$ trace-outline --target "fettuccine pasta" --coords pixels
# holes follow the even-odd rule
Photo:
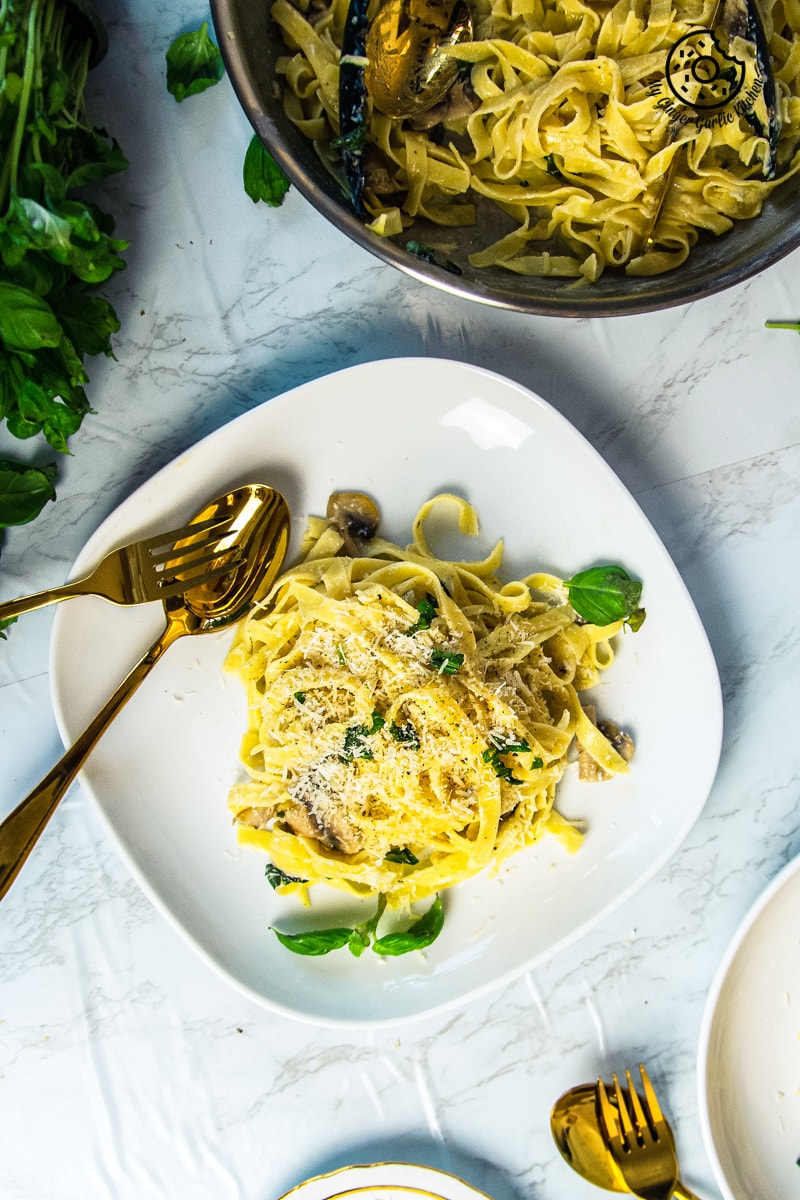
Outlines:
[[[764,130],[734,103],[707,117],[668,101],[664,84],[669,52],[682,39],[703,28],[718,10],[715,0],[469,0],[475,19],[475,40],[448,49],[462,64],[464,79],[444,106],[416,120],[397,120],[372,110],[367,123],[365,203],[373,230],[397,236],[419,217],[443,228],[436,247],[447,256],[447,228],[476,224],[476,201],[492,202],[507,215],[507,233],[470,254],[473,267],[500,267],[519,274],[573,278],[576,286],[597,280],[608,267],[623,267],[631,275],[655,275],[683,264],[702,232],[723,235],[735,221],[757,217],[769,192],[797,170],[800,139],[800,4],[795,0],[759,0],[778,91],[777,106],[781,129],[776,171],[763,173],[768,151]],[[288,48],[278,65],[286,114],[309,138],[332,173],[340,177],[338,94],[339,57],[348,0],[275,0],[270,10]],[[742,94],[751,99],[759,89],[747,45],[732,40],[726,50],[747,65]],[[671,182],[653,238],[651,220],[668,174]]]
[[[549,831],[575,851],[583,833],[556,811],[554,798],[576,746],[604,778],[628,772],[628,751],[589,717],[580,697],[614,661],[611,641],[623,622],[601,627],[581,621],[567,602],[561,580],[541,574],[501,584],[502,542],[481,562],[441,560],[429,547],[424,527],[434,511],[453,517],[462,533],[477,532],[477,514],[462,498],[444,494],[423,505],[413,525],[413,541],[406,548],[374,536],[359,555],[343,552],[343,537],[331,522],[312,518],[301,562],[285,573],[244,623],[226,665],[246,686],[250,722],[240,753],[248,778],[234,787],[229,800],[241,841],[262,849],[282,874],[282,890],[304,892],[310,883],[323,883],[358,895],[385,895],[390,907],[403,907],[498,865]]]

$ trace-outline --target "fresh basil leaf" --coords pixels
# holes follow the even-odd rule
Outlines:
[[[208,36],[208,22],[204,22],[199,29],[185,33],[177,37],[166,52],[167,78],[167,89],[179,103],[191,95],[200,93],[219,82],[224,74],[225,68],[219,49]]]
[[[105,178],[128,168],[129,162],[115,139],[107,140],[103,137],[96,137],[93,142],[94,159],[83,163],[72,171],[66,181],[66,187],[68,191],[84,186],[88,183]]]
[[[273,207],[281,206],[290,187],[290,181],[258,137],[254,136],[248,145],[243,164],[243,176],[244,190],[254,203],[262,201]]]
[[[381,894],[378,898],[376,910],[363,924],[353,927],[335,927],[292,934],[282,934],[273,928],[274,932],[282,944],[295,953],[312,956],[319,956],[347,946],[355,957],[359,957],[369,945],[386,906],[386,897]]]
[[[26,197],[14,197],[9,212],[18,229],[24,232],[29,248],[68,256],[72,238],[72,232],[69,221],[51,210],[43,204]]]
[[[350,928],[340,927],[290,934],[281,933],[273,927],[272,930],[281,944],[294,953],[306,956],[322,956],[349,944],[354,931]]]
[[[54,484],[56,469],[54,463],[41,467],[29,467],[7,460],[0,460],[0,527],[4,527],[26,524],[36,518],[46,503],[56,499]]]
[[[631,578],[623,568],[617,565],[606,565],[588,569],[565,581],[570,603],[577,614],[587,622],[603,627],[624,619],[633,628],[639,628],[645,616],[644,610],[639,608],[642,589],[642,583]]]
[[[10,349],[35,350],[59,345],[62,334],[61,327],[52,309],[46,300],[25,288],[0,280],[0,340]]]
[[[441,898],[437,895],[426,913],[405,932],[393,932],[376,939],[372,947],[374,952],[384,956],[398,956],[416,950],[424,949],[433,943],[439,935],[443,927],[444,919],[444,911]]]
[[[67,190],[67,182],[59,170],[50,164],[42,162],[30,163],[30,171],[37,171],[44,185],[46,193],[49,199],[61,200],[66,198]]]
[[[25,368],[22,355],[16,353],[4,352],[0,346],[0,420],[15,411],[17,396],[25,381]]]
[[[5,630],[15,623],[18,618],[16,617],[9,618],[0,620],[0,639],[6,640],[6,635]]]
[[[120,323],[111,304],[102,297],[75,288],[53,300],[54,310],[79,355],[97,355],[102,353],[107,357],[113,357],[110,335],[120,330]]]

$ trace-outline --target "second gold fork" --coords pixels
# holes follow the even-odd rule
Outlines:
[[[629,1070],[625,1071],[627,1090],[621,1086],[617,1076],[613,1074],[613,1100],[602,1079],[598,1080],[596,1091],[599,1125],[613,1158],[630,1190],[644,1200],[700,1200],[697,1196],[682,1184],[679,1178],[677,1156],[672,1131],[662,1112],[652,1085],[644,1066],[639,1066],[644,1092],[643,1100],[636,1091]]]

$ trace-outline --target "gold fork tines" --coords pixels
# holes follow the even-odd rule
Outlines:
[[[196,522],[122,546],[108,553],[90,574],[66,584],[15,600],[0,603],[0,620],[7,620],[77,595],[97,595],[120,606],[163,600],[182,594],[190,586],[196,587],[217,581],[235,569],[242,562],[240,549],[236,543],[236,530],[231,528],[229,520],[223,515]]]
[[[616,1075],[613,1076],[617,1102],[621,1115],[623,1127],[626,1137],[632,1135],[638,1138],[641,1144],[645,1144],[649,1141],[658,1141],[658,1135],[643,1107],[639,1096],[635,1089],[630,1071],[626,1069],[626,1081],[629,1101],[633,1119],[632,1126],[626,1107],[623,1094]],[[646,1073],[642,1064],[639,1065],[643,1083]]]
[[[644,1095],[643,1099],[634,1086],[630,1071],[626,1069],[624,1088],[615,1072],[611,1094],[602,1079],[598,1079],[596,1090],[597,1111],[600,1130],[612,1157],[630,1191],[644,1200],[697,1200],[696,1196],[679,1181],[677,1157],[671,1129],[663,1114],[644,1066],[639,1065]]]
[[[619,1109],[612,1105],[606,1086],[602,1078],[598,1078],[597,1085],[597,1094],[601,1129],[608,1143],[622,1143],[622,1131],[620,1125]]]
[[[639,1068],[645,1095],[645,1100],[648,1113],[648,1118],[653,1127],[666,1124],[665,1118],[658,1102],[655,1091],[643,1064],[640,1064]]]

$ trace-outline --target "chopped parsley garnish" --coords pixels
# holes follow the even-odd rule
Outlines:
[[[268,882],[273,889],[277,889],[282,886],[292,883],[303,883],[307,881],[298,877],[291,876],[276,866],[272,863],[268,863],[265,869],[265,875]]]
[[[350,726],[346,731],[342,751],[339,756],[339,760],[343,762],[350,762],[357,758],[372,760],[374,756],[367,739],[377,733],[385,725],[385,718],[378,710],[374,710],[371,716],[371,722],[370,726],[363,724]]]
[[[366,122],[350,130],[344,135],[332,139],[331,144],[332,148],[349,150],[356,153],[363,150],[366,143],[366,137],[367,131]]]
[[[302,691],[298,691],[293,694],[294,701],[301,705],[305,704],[306,698],[306,693]]]
[[[397,742],[405,745],[414,750],[420,750],[420,745],[419,737],[412,723],[409,721],[404,722],[400,725],[392,721],[389,728],[392,739]]]
[[[565,179],[563,173],[559,167],[553,154],[547,154],[545,157],[546,168],[548,173],[552,176],[559,179]]]
[[[384,856],[385,860],[391,862],[401,864],[416,865],[419,861],[417,857],[406,847],[402,848],[392,848]]]
[[[490,745],[482,754],[482,761],[492,766],[494,775],[512,785],[520,785],[526,781],[514,777],[513,768],[502,759],[504,755],[513,754],[532,753],[531,748],[526,739],[513,740],[502,736],[492,736]],[[537,756],[531,759],[530,769],[539,769],[543,767],[543,760]]]
[[[464,657],[463,653],[454,653],[435,648],[431,653],[429,661],[429,665],[440,674],[455,675],[464,662]]]
[[[410,636],[421,630],[425,630],[429,629],[433,620],[437,616],[438,605],[436,599],[430,593],[417,602],[417,610],[420,614],[418,620],[406,630],[406,634]]]
[[[336,643],[335,650],[337,660],[342,667],[346,667],[348,665],[346,656],[343,647],[341,643]]]

